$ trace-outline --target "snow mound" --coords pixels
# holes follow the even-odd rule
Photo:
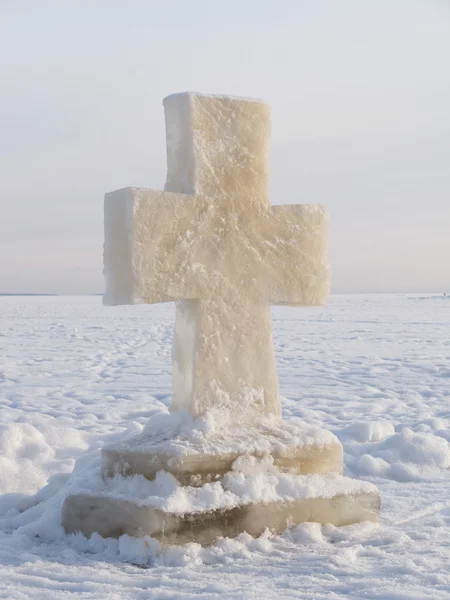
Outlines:
[[[410,428],[405,428],[399,433],[392,436],[379,445],[373,455],[383,459],[390,463],[399,462],[405,462],[414,464],[420,466],[434,466],[440,468],[450,468],[450,444],[442,438],[428,433],[421,433],[413,432]]]
[[[356,472],[395,479],[401,481],[406,481],[432,478],[438,474],[440,470],[450,468],[450,443],[442,437],[431,433],[415,432],[408,428],[404,428],[403,430],[374,445],[369,448],[365,448],[365,452],[358,457],[349,459],[350,465]]]
[[[360,422],[354,423],[341,432],[344,436],[359,442],[376,442],[381,441],[395,433],[394,425],[390,421],[382,420],[377,421],[367,422]]]
[[[24,422],[13,422],[5,425],[0,425],[0,495],[12,492],[24,494],[34,494],[39,489],[46,484],[50,476],[56,472],[67,472],[71,471],[75,462],[73,458],[64,456],[71,453],[71,448],[86,449],[86,445],[81,434],[73,428],[54,428],[52,422],[42,425],[43,432],[30,423]]]

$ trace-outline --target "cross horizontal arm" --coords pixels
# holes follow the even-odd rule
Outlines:
[[[104,254],[104,271],[106,278],[106,291],[103,302],[110,305],[166,302],[194,297],[193,279],[185,276],[186,265],[190,264],[189,237],[195,214],[195,199],[188,195],[128,187],[105,195],[104,218],[105,233]]]
[[[269,232],[265,239],[267,250],[266,264],[268,269],[269,300],[271,304],[304,305],[324,305],[329,293],[330,273],[328,261],[328,216],[326,210],[320,205],[297,204],[299,205],[283,205],[270,207],[272,216]]]

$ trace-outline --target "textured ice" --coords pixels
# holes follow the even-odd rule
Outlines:
[[[251,419],[254,412],[281,414],[273,347],[269,304],[316,305],[325,303],[329,289],[329,271],[327,255],[327,213],[321,206],[309,205],[271,206],[268,198],[270,120],[269,107],[260,102],[187,93],[173,95],[165,99],[168,169],[165,191],[128,188],[107,194],[105,201],[105,245],[104,258],[107,289],[104,300],[106,304],[146,303],[178,301],[173,348],[173,409],[184,408],[196,416],[213,407],[226,407],[239,417]]]
[[[106,195],[104,264],[107,286],[105,304],[177,302],[176,323],[173,344],[173,415],[155,416],[141,435],[102,450],[102,474],[118,485],[124,475],[129,476],[130,498],[90,491],[70,495],[63,504],[62,521],[66,531],[112,535],[118,533],[167,535],[177,543],[190,539],[209,543],[219,535],[235,535],[244,530],[259,535],[267,525],[278,531],[290,519],[297,523],[305,519],[342,524],[379,516],[379,497],[372,485],[367,493],[362,484],[342,485],[342,446],[335,436],[299,422],[282,424],[269,304],[323,305],[329,293],[329,272],[327,252],[328,224],[325,208],[313,205],[271,206],[268,198],[270,117],[268,105],[250,100],[186,93],[165,98],[168,167],[165,191],[128,188]],[[167,470],[169,479],[187,486],[177,488],[170,503],[153,505],[149,489],[145,499],[150,511],[143,510],[136,481],[148,488],[145,477],[158,481]],[[249,475],[240,470],[230,476],[233,466],[241,468],[243,460],[272,461],[270,474]],[[329,477],[302,480],[309,474],[333,473],[331,486]],[[320,501],[313,503],[315,488],[320,489]],[[249,508],[241,511],[242,493]],[[181,521],[173,515],[179,512],[185,516]],[[181,509],[175,499],[181,497]]]
[[[375,493],[373,510],[365,511],[366,494],[357,484],[354,492],[341,490],[339,478],[316,506],[304,495],[309,487],[284,478],[279,485],[259,473],[250,485],[254,492],[257,481],[266,490],[263,498],[245,497],[256,506],[232,515],[222,511],[239,507],[238,496],[223,488],[233,464],[240,465],[243,458],[272,460],[274,468],[290,472],[285,477],[309,473],[342,473],[342,446],[335,436],[299,422],[282,425],[269,304],[316,305],[324,303],[330,290],[327,251],[328,224],[325,208],[311,205],[271,206],[268,198],[270,117],[268,105],[250,100],[186,93],[165,98],[168,167],[165,191],[126,188],[105,196],[105,304],[177,302],[176,323],[173,344],[173,376],[172,415],[154,417],[141,435],[103,450],[102,472],[106,478],[128,475],[158,480],[163,470],[185,485],[175,493],[185,499],[181,513],[188,515],[183,538],[184,525],[172,518],[178,505],[152,506],[153,512],[141,511],[133,482],[129,500],[84,493],[68,496],[62,512],[65,531],[101,532],[112,536],[117,530],[135,534],[146,532],[160,536],[160,518],[178,539],[199,539],[188,523],[201,530],[204,541],[246,530],[259,535],[263,527],[284,528],[286,517],[294,520],[325,519],[340,525],[377,514],[378,497]],[[280,513],[275,506],[286,501],[279,490],[290,490],[296,507]],[[186,499],[191,497],[208,499],[197,508]],[[234,485],[236,489],[245,490],[245,474]]]

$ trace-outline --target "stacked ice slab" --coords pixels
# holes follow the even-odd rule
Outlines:
[[[244,529],[255,535],[267,527],[279,531],[288,523],[309,520],[342,524],[379,518],[379,497],[375,487],[342,479],[342,447],[335,436],[299,424],[282,422],[272,336],[270,304],[317,305],[325,303],[330,285],[327,252],[328,226],[326,210],[316,205],[271,206],[268,195],[270,119],[268,106],[258,101],[187,93],[165,98],[168,170],[165,192],[128,188],[105,195],[105,244],[106,304],[148,303],[178,301],[173,346],[173,414],[164,424],[150,424],[141,436],[103,450],[102,466],[105,479],[141,475],[151,480],[161,471],[170,472],[188,494],[207,486],[221,486],[230,493],[228,506],[202,506],[202,510],[170,511],[170,498],[158,508],[152,500],[115,497],[113,487],[106,485],[101,494],[81,494],[67,498],[62,519],[66,530],[110,535],[146,533],[171,542],[194,540],[209,543],[217,534],[232,535]],[[272,477],[290,477],[287,493],[278,493],[269,501],[255,501],[242,489],[239,495],[226,488],[230,473],[238,473],[243,456],[264,463],[269,457]],[[295,485],[304,480],[306,487]]]

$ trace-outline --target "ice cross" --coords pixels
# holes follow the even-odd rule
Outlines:
[[[165,191],[126,188],[106,195],[104,260],[107,289],[104,299],[106,304],[154,303],[177,301],[173,351],[173,390],[172,409],[184,408],[195,416],[213,408],[228,408],[238,417],[259,412],[280,414],[280,406],[269,304],[320,305],[326,300],[329,288],[329,271],[327,255],[327,214],[320,205],[270,205],[268,196],[270,119],[269,107],[259,101],[183,92],[164,99],[166,122],[168,172]]]

